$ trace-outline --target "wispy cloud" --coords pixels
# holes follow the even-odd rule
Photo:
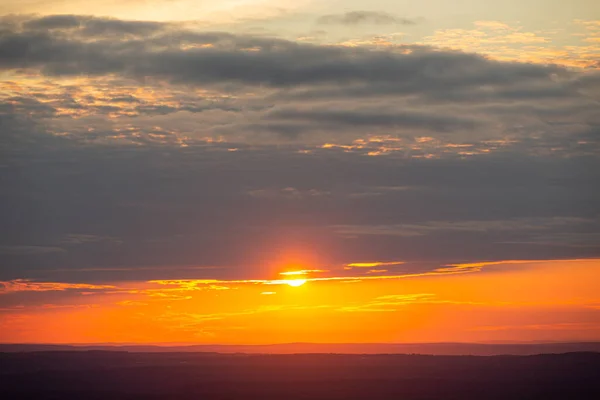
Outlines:
[[[330,14],[321,16],[317,19],[317,23],[323,25],[338,25],[353,26],[365,24],[386,25],[416,25],[420,20],[395,16],[386,12],[370,11],[351,11],[341,14]]]
[[[42,246],[20,245],[2,245],[0,248],[0,254],[9,255],[30,255],[41,254],[60,253],[64,253],[65,251],[63,248],[50,246]]]
[[[278,273],[281,275],[288,276],[301,275],[305,275],[313,273],[323,273],[328,272],[327,270],[313,269],[306,269],[304,270],[293,271],[289,271]]]
[[[381,262],[376,261],[374,262],[359,262],[347,264],[347,267],[356,268],[370,268],[384,266],[390,266],[401,265],[405,263],[406,262],[401,261]]]
[[[447,48],[451,48],[488,55],[499,60],[505,60],[542,63],[554,63],[579,68],[597,68],[598,64],[595,58],[598,49],[591,45],[600,35],[594,28],[599,22],[592,20],[588,21],[576,20],[568,27],[563,27],[562,31],[527,31],[524,27],[499,21],[482,20],[473,22],[474,29],[453,28],[437,30],[433,35],[425,37],[421,43]],[[577,27],[583,27],[585,33],[581,33],[581,39],[568,45],[563,45],[565,34],[563,30],[567,29],[573,33],[577,31]]]
[[[420,224],[401,224],[379,225],[340,225],[332,227],[341,234],[368,235],[385,235],[407,237],[422,236],[439,232],[447,231],[466,232],[480,232],[482,233],[496,231],[543,231],[552,229],[556,227],[583,224],[591,224],[596,223],[596,219],[590,219],[574,217],[548,217],[544,218],[516,218],[504,220],[458,221],[431,221]]]
[[[536,324],[512,325],[482,326],[471,329],[477,331],[519,331],[523,330],[527,331],[531,330],[536,331],[542,331],[585,330],[589,330],[600,331],[600,323],[586,322],[564,322],[560,323]]]
[[[83,283],[46,282],[38,282],[22,279],[17,279],[10,281],[0,281],[0,294],[5,294],[17,292],[39,292],[56,291],[79,290],[99,290],[116,289],[116,286],[110,285],[102,285]]]

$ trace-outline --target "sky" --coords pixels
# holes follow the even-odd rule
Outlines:
[[[588,0],[506,0],[298,1],[247,0],[205,1],[179,0],[25,0],[0,4],[0,343],[189,343],[256,344],[300,342],[338,343],[600,341],[600,68],[600,2]]]

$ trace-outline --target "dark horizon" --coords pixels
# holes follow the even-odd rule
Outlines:
[[[232,354],[335,354],[375,355],[394,354],[449,355],[491,356],[496,355],[525,355],[558,354],[577,352],[593,352],[600,353],[600,342],[538,343],[448,343],[441,342],[437,343],[295,343],[260,345],[206,345],[201,344],[177,345],[143,344],[76,344],[72,345],[62,344],[0,344],[0,352],[16,353],[20,352],[73,351],[77,352],[94,351],[121,351],[137,353],[179,353],[177,352]]]
[[[504,400],[510,398],[529,400],[596,400],[600,394],[600,353],[576,353],[522,356],[475,357],[467,356],[397,355],[342,355],[328,354],[262,355],[194,353],[43,352],[39,353],[0,353],[0,384],[5,395],[12,399],[47,398],[66,400],[86,399],[90,400],[177,399],[272,399],[385,400],[392,399],[415,400],[435,399],[454,400]]]

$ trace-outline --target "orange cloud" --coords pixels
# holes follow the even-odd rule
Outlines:
[[[370,268],[384,266],[388,266],[401,265],[406,263],[402,261],[393,261],[391,262],[363,262],[353,263],[347,264],[347,267],[358,268]]]
[[[80,283],[43,282],[36,282],[24,279],[15,279],[17,280],[5,281],[0,281],[0,294],[31,291],[34,292],[59,291],[63,291],[75,289],[98,290],[113,289],[117,288],[112,285],[100,285]]]
[[[566,30],[572,32],[571,37],[580,37],[579,41],[563,44],[566,33],[562,31],[526,32],[522,26],[510,25],[500,21],[477,21],[473,24],[476,29],[445,29],[436,31],[422,40],[421,44],[454,49],[482,54],[501,61],[514,61],[547,64],[558,64],[570,67],[583,68],[590,68],[597,67],[597,61],[600,50],[596,44],[600,35],[600,21],[588,21],[576,20]],[[582,28],[584,33],[573,33]]]
[[[281,272],[280,275],[304,275],[312,273],[318,273],[329,272],[326,270],[313,269],[309,269],[307,270],[291,271],[285,272]]]

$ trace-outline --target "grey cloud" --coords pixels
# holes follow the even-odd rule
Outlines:
[[[24,27],[28,29],[35,30],[39,29],[43,30],[48,29],[64,29],[77,28],[82,25],[82,17],[75,15],[51,15],[31,20],[24,22]],[[83,21],[87,20],[86,17]]]
[[[145,39],[112,41],[105,40],[87,41],[75,35],[67,37],[49,32],[24,31],[2,32],[0,39],[0,69],[37,68],[48,75],[99,74],[115,73],[135,77],[151,76],[167,79],[173,82],[214,84],[227,82],[250,85],[266,85],[274,87],[286,87],[296,85],[358,83],[380,84],[390,82],[423,88],[446,90],[450,85],[455,87],[490,84],[517,83],[521,81],[549,80],[553,74],[567,72],[558,67],[496,62],[471,54],[437,51],[411,46],[416,50],[409,54],[300,44],[283,40],[247,37],[221,33],[193,33],[189,31],[171,31],[161,36]],[[210,44],[214,47],[182,50],[179,46],[186,44]]]
[[[53,253],[62,253],[66,251],[59,247],[42,246],[22,245],[2,245],[0,248],[0,254],[5,255],[15,256],[26,255],[35,255]]]
[[[111,41],[102,35],[98,41],[89,42],[76,36],[70,38],[26,31],[16,31],[4,38],[5,68],[30,65],[47,74],[99,74],[114,73],[137,79],[144,77],[180,83],[206,85],[240,93],[260,87],[259,94],[254,99],[256,109],[248,108],[249,98],[233,104],[222,102],[213,104],[193,102],[162,104],[142,104],[134,109],[118,104],[88,106],[87,112],[135,115],[163,115],[219,109],[240,114],[235,117],[247,120],[234,124],[228,118],[223,121],[203,121],[203,129],[209,134],[228,134],[245,131],[259,135],[271,132],[286,138],[297,138],[308,132],[360,131],[370,127],[429,130],[430,134],[495,126],[497,130],[486,130],[482,137],[499,136],[512,120],[493,112],[489,113],[481,108],[481,104],[529,102],[529,105],[515,105],[516,109],[525,110],[534,101],[545,101],[578,100],[580,109],[591,108],[591,102],[570,79],[578,74],[556,67],[490,61],[475,55],[441,51],[412,46],[410,54],[362,49],[305,45],[278,39],[258,38],[221,33],[199,33],[171,29],[168,34],[145,39]],[[353,111],[361,106],[356,97],[367,96],[384,104],[386,97],[394,97],[399,101],[389,102],[386,112]],[[559,105],[557,113],[521,115],[529,119],[525,125],[529,129],[549,128],[546,121],[560,114],[565,105]],[[330,104],[315,113],[293,102],[307,102],[334,100],[346,102],[341,106]],[[15,40],[41,40],[41,44],[22,47],[6,44]],[[289,107],[262,115],[261,110],[286,101]],[[60,106],[80,110],[82,105],[64,98]],[[181,49],[179,45],[212,44],[209,48]],[[583,116],[578,120],[573,117],[571,130],[579,124],[588,122],[589,118]],[[471,106],[470,110],[460,109],[460,103]],[[412,112],[416,107],[423,108],[418,112]],[[562,76],[557,82],[555,74]]]
[[[237,125],[221,127],[215,129],[215,132],[230,135],[237,131],[241,130],[245,132],[253,133],[259,137],[263,134],[268,133],[275,134],[280,137],[290,139],[297,139],[303,134],[317,131],[318,128],[308,123],[302,123],[283,121],[272,121],[272,122],[244,123]]]
[[[410,19],[399,17],[384,12],[370,11],[353,11],[340,14],[333,14],[321,16],[317,20],[317,24],[329,25],[336,24],[353,26],[363,24],[373,24],[382,25],[386,24],[407,25],[415,25],[418,21]]]
[[[0,103],[0,113],[6,114],[11,113],[15,113],[40,117],[44,117],[53,116],[57,112],[55,108],[45,103],[43,103],[34,98],[19,96],[6,98],[5,102]]]
[[[476,232],[483,233],[495,231],[510,231],[514,232],[525,231],[542,231],[560,227],[563,228],[572,225],[594,225],[598,223],[598,220],[573,217],[550,217],[546,218],[524,218],[501,220],[457,221],[431,221],[421,224],[364,225],[343,225],[333,227],[336,231],[342,234],[403,236],[407,237],[418,236],[448,231],[463,232]]]
[[[287,120],[303,120],[339,126],[364,127],[376,126],[389,127],[397,127],[419,129],[425,129],[435,131],[447,131],[457,129],[472,129],[481,124],[474,119],[440,115],[438,114],[428,114],[417,111],[410,112],[406,111],[384,112],[357,110],[321,110],[311,109],[307,110],[297,109],[279,109],[268,114],[267,118]]]
[[[408,45],[381,51],[301,44],[283,40],[213,32],[192,32],[171,25],[96,23],[96,30],[84,31],[90,22],[78,16],[81,26],[68,29],[68,18],[46,21],[53,29],[10,24],[0,34],[0,69],[28,68],[48,76],[99,75],[86,83],[100,88],[91,94],[78,87],[34,87],[17,96],[6,95],[0,99],[0,245],[13,249],[0,254],[0,279],[73,279],[72,270],[86,270],[92,280],[198,277],[195,272],[175,268],[183,265],[228,266],[217,271],[208,270],[203,277],[254,277],[252,267],[268,265],[275,252],[294,246],[318,255],[324,264],[373,259],[442,261],[512,258],[598,257],[599,182],[597,96],[598,73],[573,71],[557,67],[491,61],[475,55]],[[364,235],[348,231],[375,227],[404,234]],[[141,83],[153,94],[128,96]],[[31,251],[31,244],[47,249],[64,248],[62,252]],[[148,38],[134,32],[151,32]],[[569,246],[547,245],[559,241]]]
[[[61,239],[61,243],[65,245],[81,245],[97,243],[106,243],[113,244],[117,245],[122,244],[122,241],[116,238],[112,237],[94,235],[86,234],[68,234],[63,238]]]
[[[92,18],[85,22],[83,26],[82,34],[90,36],[111,35],[127,35],[146,36],[165,29],[169,25],[165,23],[146,21],[124,21],[116,19],[112,19]]]
[[[573,257],[593,256],[600,250],[574,235],[569,248],[525,243],[540,240],[538,235],[599,233],[596,225],[600,195],[596,188],[598,162],[588,157],[531,156],[515,150],[473,158],[414,159],[401,157],[369,157],[364,154],[313,148],[311,153],[299,153],[300,143],[287,146],[251,146],[231,143],[193,144],[185,148],[147,143],[135,146],[116,145],[90,146],[60,139],[55,142],[29,135],[30,144],[20,150],[12,148],[0,171],[4,183],[0,193],[0,244],[33,243],[46,247],[64,246],[68,253],[16,255],[3,253],[0,274],[3,279],[56,277],[51,269],[130,268],[126,271],[89,272],[90,278],[98,280],[174,276],[182,271],[147,271],[143,268],[165,265],[202,265],[231,266],[220,271],[208,271],[206,276],[239,277],[271,259],[273,249],[299,245],[333,263],[366,259],[399,259],[414,260]],[[408,229],[409,235],[340,235],[336,227],[400,226]],[[119,244],[97,238],[118,238]],[[355,196],[376,191],[377,196]],[[65,246],[65,241],[84,243]],[[72,236],[74,232],[84,232],[85,236]],[[226,151],[236,145],[239,151]]]
[[[27,24],[0,34],[0,69],[32,68],[48,75],[114,75],[139,81],[168,82],[211,88],[236,95],[236,100],[203,101],[183,98],[155,103],[137,100],[131,97],[115,96],[111,104],[81,104],[68,95],[43,101],[18,100],[20,111],[38,109],[36,118],[53,116],[53,108],[78,110],[89,115],[111,114],[132,117],[177,115],[178,126],[185,117],[191,126],[207,135],[240,135],[241,131],[260,138],[270,135],[290,139],[298,139],[308,133],[325,137],[341,132],[360,134],[371,128],[392,130],[391,134],[417,135],[409,130],[429,131],[429,135],[452,132],[481,130],[481,138],[502,137],[517,123],[521,126],[520,138],[530,136],[544,128],[546,136],[558,130],[555,119],[560,115],[566,116],[560,129],[573,136],[593,131],[594,118],[589,110],[597,107],[588,93],[596,79],[593,73],[583,75],[559,67],[492,61],[476,55],[417,46],[405,46],[382,51],[302,44],[279,39],[211,32],[195,32],[160,23],[139,24],[135,21],[78,18],[114,28],[109,32],[103,28],[94,33],[94,41],[80,30],[58,33],[27,28]],[[222,109],[230,114],[201,119],[201,124],[193,124],[186,112],[195,113]],[[151,29],[154,34],[147,37],[114,37],[110,32],[138,30]],[[72,124],[62,131],[77,132],[77,128]],[[371,111],[363,106],[361,98],[370,102]],[[513,116],[500,110],[511,105]],[[524,110],[539,110],[528,114]]]
[[[301,101],[306,102],[323,100],[352,99],[390,98],[402,96],[420,95],[419,103],[423,104],[442,103],[452,103],[474,104],[521,101],[550,100],[564,100],[583,97],[580,92],[568,87],[568,82],[562,83],[555,83],[547,81],[542,84],[543,80],[535,80],[536,84],[528,87],[526,82],[516,79],[514,84],[509,81],[485,85],[472,82],[465,75],[464,80],[448,81],[435,81],[436,77],[429,80],[406,82],[401,81],[385,83],[380,82],[352,84],[333,86],[302,88],[275,93],[271,97],[273,101]]]
[[[331,194],[330,192],[325,192],[313,189],[304,190],[299,190],[295,188],[291,187],[288,187],[280,189],[257,189],[248,191],[248,194],[253,197],[263,198],[280,199],[280,198],[293,200],[298,199],[303,199],[311,197],[323,196],[327,196]]]
[[[86,16],[78,15],[52,15],[30,20],[23,23],[23,27],[28,30],[38,31],[51,30],[68,30],[79,29],[79,32],[68,32],[71,34],[78,34],[86,36],[119,35],[125,35],[146,36],[165,29],[170,24],[150,21],[129,21],[103,17]]]
[[[115,102],[134,103],[140,103],[140,100],[134,96],[130,95],[124,95],[126,96],[115,97],[111,99],[111,102]]]
[[[513,242],[503,242],[508,244],[525,245],[555,246],[581,248],[598,248],[600,245],[600,232],[580,232],[549,232],[533,235],[529,238],[529,241]]]

